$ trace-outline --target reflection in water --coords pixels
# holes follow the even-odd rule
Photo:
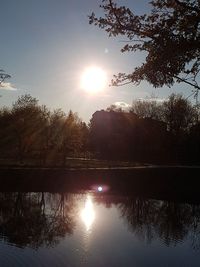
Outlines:
[[[67,234],[72,235],[75,226],[76,202],[76,197],[72,195],[42,193],[23,193],[19,192],[17,193],[0,193],[0,238],[8,243],[14,244],[19,247],[26,247],[28,246],[36,249],[44,245],[47,247],[52,247],[59,243],[60,239],[65,237]]]
[[[76,267],[83,266],[89,267],[116,266],[123,266],[132,267],[137,262],[137,266],[163,266],[163,262],[167,260],[166,266],[199,266],[200,258],[199,252],[200,246],[200,205],[185,203],[106,194],[96,192],[92,194],[79,194],[23,193],[19,192],[7,193],[0,193],[0,267],[15,266],[44,266],[53,267],[72,266]],[[90,232],[97,215],[100,220],[95,226],[95,231]],[[24,265],[20,262],[16,264],[16,257],[24,260]],[[185,265],[180,260],[184,257]],[[9,255],[14,254],[13,260]],[[15,249],[10,245],[18,246]],[[38,262],[33,263],[36,257]],[[179,262],[175,262],[175,258],[179,260]],[[30,255],[34,260],[30,260]]]
[[[81,212],[81,217],[85,225],[87,231],[89,231],[90,230],[95,218],[95,214],[93,205],[91,196],[87,195],[87,196],[84,209]]]
[[[126,200],[118,204],[118,208],[120,212],[122,217],[128,226],[129,230],[135,234],[140,240],[144,240],[149,244],[153,241],[159,239],[167,246],[176,246],[177,244],[186,242],[189,238],[191,247],[196,250],[200,248],[200,206],[184,203],[176,203],[168,201],[164,201],[148,199],[138,198],[126,198]]]
[[[72,235],[77,231],[78,220],[82,219],[86,229],[85,234],[88,236],[95,219],[95,211],[103,218],[107,208],[113,208],[125,226],[124,229],[129,229],[134,235],[140,243],[144,241],[150,244],[155,240],[159,240],[167,246],[175,246],[181,243],[187,242],[192,249],[198,250],[200,247],[200,205],[191,204],[140,198],[100,194],[89,195],[83,194],[66,194],[34,193],[26,193],[15,192],[11,193],[0,193],[0,241],[15,245],[19,247],[29,247],[37,249],[42,246],[51,247],[55,246],[68,235]],[[116,224],[111,214],[109,220]],[[79,210],[81,205],[85,205],[81,211]],[[101,212],[98,210],[101,206]]]
[[[137,238],[138,242],[145,242],[149,244],[156,240],[160,240],[162,244],[164,244],[169,247],[175,246],[181,243],[187,242],[193,250],[200,250],[200,205],[198,204],[181,203],[177,202],[150,199],[134,197],[126,197],[103,195],[105,196],[97,196],[94,198],[94,202],[100,203],[109,208],[113,205],[117,208],[119,215],[130,232]]]

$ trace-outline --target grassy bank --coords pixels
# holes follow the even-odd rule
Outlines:
[[[123,167],[131,167],[144,166],[148,166],[148,164],[143,163],[139,162],[127,161],[121,161],[101,160],[97,159],[77,158],[66,158],[66,161],[64,166],[61,161],[61,160],[57,159],[56,161],[55,159],[52,161],[48,161],[44,164],[38,161],[39,160],[27,159],[25,160],[21,163],[15,159],[0,159],[0,168],[3,167],[24,167],[22,168],[31,167],[40,168],[44,167],[49,168],[78,168],[76,169],[83,168],[102,168]]]

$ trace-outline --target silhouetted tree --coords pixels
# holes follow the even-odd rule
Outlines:
[[[148,118],[156,120],[162,121],[162,103],[160,103],[155,100],[136,100],[138,101],[134,101],[130,110],[130,112],[133,112],[139,116],[139,118]]]
[[[66,163],[66,158],[69,154],[69,153],[74,151],[76,142],[76,129],[77,131],[76,124],[76,119],[73,114],[71,110],[68,115],[65,119],[62,129],[61,150],[63,158],[63,165],[67,164]]]
[[[200,162],[200,156],[199,158],[200,150],[200,124],[198,121],[198,123],[191,127],[189,133],[187,137],[187,139],[184,145],[185,151],[185,158],[187,159],[184,161],[192,164],[199,164]]]
[[[182,95],[178,95],[172,94],[169,98],[168,100],[163,103],[163,119],[167,124],[168,130],[173,133],[177,135],[179,135],[181,132],[189,130],[189,129],[196,121],[196,110],[188,100],[184,99]]]
[[[12,77],[8,74],[3,71],[5,70],[0,69],[0,87],[3,86],[4,81],[7,79],[11,78]]]
[[[179,95],[172,94],[169,99],[163,102],[159,102],[146,100],[140,100],[133,103],[132,109],[128,112],[122,110],[111,106],[106,111],[102,110],[94,113],[88,127],[77,115],[71,111],[66,115],[60,108],[52,112],[45,106],[38,105],[38,100],[29,95],[22,96],[13,104],[12,108],[0,108],[0,156],[5,164],[14,162],[11,160],[15,157],[22,163],[31,164],[35,163],[43,165],[48,164],[66,164],[67,157],[90,157],[91,153],[95,156],[107,159],[114,159],[119,160],[124,159],[144,162],[169,163],[167,162],[184,163],[199,163],[198,156],[200,150],[199,117],[199,105],[193,105],[186,99]]]
[[[49,153],[50,147],[50,110],[45,106],[39,106],[37,122],[36,128],[35,139],[35,148],[40,154],[40,160],[42,165],[44,165],[46,164],[47,154]]]
[[[167,142],[167,135],[166,130],[165,123],[148,118],[143,119],[139,119],[137,115],[131,112],[129,113],[125,112],[105,111],[96,111],[93,115],[90,126],[90,139],[93,149],[96,153],[98,155],[104,158],[111,159],[125,159],[146,160],[153,161],[158,157],[162,158]]]
[[[96,154],[100,156],[108,159],[109,158],[128,158],[130,154],[131,143],[129,141],[134,142],[134,134],[133,130],[134,126],[134,122],[137,120],[137,116],[133,114],[129,113],[122,112],[116,111],[118,112],[112,111],[98,111],[93,114],[90,125],[90,139],[91,145]]]
[[[194,125],[198,124],[198,106],[192,104],[186,99],[181,95],[171,94],[168,99],[162,102],[151,101],[145,100],[141,101],[141,100],[134,102],[132,107],[131,112],[135,112],[140,118],[151,119],[155,119],[150,122],[149,127],[149,131],[151,129],[150,124],[154,132],[153,136],[157,136],[158,140],[160,135],[159,130],[153,127],[153,122],[157,121],[157,125],[162,122],[165,126],[167,130],[168,134],[163,139],[163,145],[169,151],[164,153],[168,153],[168,157],[177,161],[181,161],[186,157],[188,160],[190,156],[193,159],[192,151],[189,147],[188,142],[189,135],[190,130]],[[146,139],[143,144],[144,148],[149,146],[145,146]],[[155,138],[155,143],[158,144],[158,141]],[[186,154],[190,151],[189,156]],[[141,128],[141,135],[143,131]]]
[[[61,109],[55,109],[52,114],[51,112],[50,119],[49,133],[50,137],[50,147],[49,158],[54,161],[57,162],[58,160],[58,156],[60,148],[62,141],[62,137],[64,121],[65,121],[66,115]]]
[[[16,155],[20,163],[27,163],[27,159],[30,159],[30,163],[35,161],[43,165],[47,163],[55,162],[59,164],[62,160],[64,166],[67,156],[77,156],[89,149],[89,142],[88,138],[89,130],[86,124],[79,118],[77,114],[70,111],[67,116],[61,109],[54,110],[52,113],[46,106],[42,106],[38,104],[38,100],[27,94],[21,96],[13,105],[11,109],[4,108],[0,109],[0,145],[1,157],[10,158]]]
[[[112,82],[113,85],[120,85],[133,82],[138,84],[144,79],[156,87],[160,87],[164,85],[171,86],[176,82],[183,82],[199,90],[200,88],[197,83],[200,69],[200,4],[198,0],[155,0],[150,2],[152,9],[150,14],[138,15],[133,12],[127,7],[123,6],[119,6],[112,0],[102,0],[102,5],[100,6],[103,10],[105,16],[97,18],[93,12],[89,17],[89,23],[96,25],[105,30],[111,38],[121,36],[126,38],[126,43],[121,50],[123,52],[144,52],[146,56],[144,63],[140,66],[135,68],[133,72],[129,74],[125,73],[118,73]]]
[[[119,112],[123,112],[122,108],[117,106],[118,105],[113,104],[109,106],[106,110],[107,111],[112,111]]]
[[[6,108],[2,108],[0,111],[0,145],[1,157],[4,158],[11,158],[15,152],[14,146],[15,148],[14,141],[14,135],[12,129],[12,122],[11,124],[12,118],[12,113],[10,109]]]
[[[89,136],[89,128],[85,122],[81,122],[80,125],[79,133],[80,135],[81,145],[80,149],[82,153],[83,152],[86,158],[89,157],[90,157],[90,148],[89,141],[90,143]]]
[[[40,139],[45,136],[43,131],[46,126],[43,121],[47,120],[46,116],[48,112],[43,107],[43,111],[38,104],[38,100],[29,95],[24,95],[19,97],[17,101],[13,104],[12,113],[12,127],[16,142],[17,154],[19,159],[22,164],[25,156],[32,151],[36,143],[43,143]]]
[[[168,148],[169,142],[169,136],[166,128],[166,124],[161,121],[156,120],[149,118],[143,118],[145,119],[140,119],[136,127],[137,131],[136,146],[139,159],[146,162],[155,162],[160,163],[158,162],[168,161],[169,155],[168,156],[169,150],[169,146]]]

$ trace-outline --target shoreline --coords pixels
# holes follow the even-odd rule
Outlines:
[[[26,192],[53,192],[86,191],[93,190],[94,186],[103,185],[111,193],[148,196],[160,199],[164,198],[168,199],[175,198],[186,200],[191,199],[196,201],[200,201],[200,167],[182,166],[140,166],[142,167],[123,168],[125,167],[115,168],[97,168],[82,169],[44,168],[0,168],[0,183],[1,191],[10,191],[15,192],[19,191]]]
[[[13,169],[20,170],[62,170],[69,171],[94,170],[126,170],[145,169],[200,169],[200,165],[149,165],[126,166],[120,166],[100,167],[81,167],[55,166],[47,166],[41,167],[43,166],[30,166],[6,165],[0,165],[0,170],[6,170],[4,169],[15,170]]]

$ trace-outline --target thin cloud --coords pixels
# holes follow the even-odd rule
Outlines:
[[[154,101],[158,103],[161,103],[167,100],[163,98],[164,99],[160,98],[139,98],[135,101],[141,101],[150,102]]]
[[[131,105],[127,103],[122,101],[117,101],[119,102],[115,102],[114,105],[118,108],[120,108],[124,110],[129,110],[127,109],[131,108]]]
[[[2,82],[0,85],[0,89],[3,90],[16,91],[17,89],[14,85],[9,82]]]

